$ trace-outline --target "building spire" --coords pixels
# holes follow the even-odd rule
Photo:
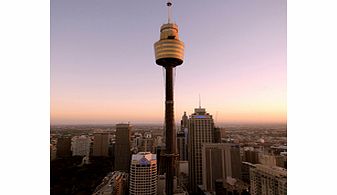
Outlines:
[[[201,108],[201,98],[199,93],[199,108]]]
[[[168,2],[166,4],[168,8],[168,23],[171,23],[172,17],[172,10],[171,6],[172,8],[172,4],[171,0],[168,0]]]

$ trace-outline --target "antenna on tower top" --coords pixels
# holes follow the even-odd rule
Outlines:
[[[199,108],[201,108],[201,98],[199,93]]]
[[[168,0],[168,2],[166,4],[168,8],[168,23],[171,23],[172,12],[171,5],[172,7],[172,3],[171,0]]]

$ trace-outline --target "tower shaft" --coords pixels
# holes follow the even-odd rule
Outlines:
[[[167,66],[165,67],[166,73],[166,79],[165,84],[166,82],[165,97],[165,116],[166,136],[166,150],[169,154],[175,152],[173,143],[174,123],[174,108],[173,79],[173,67],[171,66]]]
[[[174,142],[174,111],[173,78],[173,66],[165,66],[166,74],[166,79],[165,100],[165,116],[166,138],[166,155],[165,153],[166,161],[166,194],[168,195],[172,195],[173,193],[173,182],[175,170],[175,166],[176,150]]]

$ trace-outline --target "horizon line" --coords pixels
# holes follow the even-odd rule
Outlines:
[[[84,125],[111,125],[122,124],[141,125],[164,125],[164,122],[133,122],[129,121],[127,122],[120,122],[102,123],[53,123],[55,124],[50,123],[50,126],[68,126],[72,125],[74,126],[79,125],[77,126]],[[222,125],[287,125],[287,122],[217,122],[215,126]],[[178,124],[179,127],[179,123],[175,123]]]

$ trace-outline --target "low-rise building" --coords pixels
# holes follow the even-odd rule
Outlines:
[[[110,173],[103,179],[101,184],[97,186],[93,194],[94,195],[125,195],[127,191],[128,187],[128,174],[124,172],[116,171]]]

